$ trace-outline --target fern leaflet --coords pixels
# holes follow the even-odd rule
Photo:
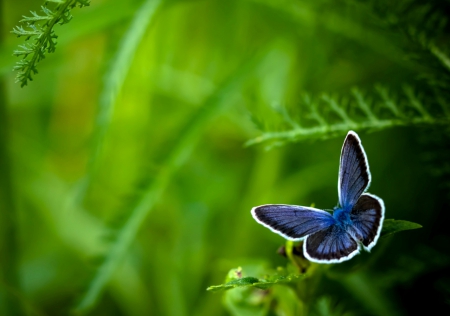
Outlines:
[[[263,143],[268,143],[267,148],[305,139],[329,138],[346,133],[349,129],[364,130],[381,130],[389,127],[415,125],[450,124],[450,110],[448,104],[438,101],[443,98],[437,94],[433,99],[424,93],[418,94],[412,87],[407,85],[403,86],[403,93],[395,98],[388,91],[385,87],[378,85],[370,96],[364,96],[362,92],[356,88],[352,89],[352,98],[337,97],[324,94],[316,98],[311,98],[308,94],[304,96],[299,108],[302,112],[300,118],[293,118],[285,107],[274,107],[275,112],[279,114],[282,124],[289,127],[282,130],[268,131],[263,131],[261,135],[248,141],[245,145],[251,145]],[[440,107],[432,106],[439,102]],[[424,104],[431,105],[426,108]]]
[[[28,84],[28,80],[32,81],[32,76],[38,73],[36,64],[45,58],[45,53],[52,53],[56,50],[57,38],[53,27],[58,24],[62,25],[67,23],[72,19],[71,10],[77,6],[82,7],[90,5],[90,0],[51,0],[45,2],[41,9],[41,15],[35,12],[31,11],[31,17],[24,16],[20,22],[25,24],[25,27],[21,26],[15,26],[11,32],[15,34],[19,37],[25,37],[25,42],[34,39],[34,43],[25,43],[12,53],[16,56],[22,56],[21,60],[17,62],[13,69],[17,71],[16,82],[20,82],[22,87]],[[53,10],[47,7],[49,3],[53,3]]]

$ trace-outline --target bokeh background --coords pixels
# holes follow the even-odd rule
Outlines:
[[[239,266],[276,268],[288,261],[275,253],[284,240],[255,222],[249,212],[253,206],[268,203],[310,205],[330,209],[337,204],[337,179],[340,150],[347,131],[288,143],[267,150],[266,145],[243,146],[266,130],[287,129],[276,118],[272,106],[281,104],[301,118],[299,106],[306,94],[313,97],[324,93],[346,97],[354,86],[368,92],[381,83],[395,94],[405,83],[418,87],[424,74],[435,69],[402,31],[404,21],[393,27],[396,11],[368,1],[244,0],[152,0],[97,0],[88,7],[73,9],[71,23],[54,27],[58,37],[57,49],[36,66],[40,72],[23,89],[15,80],[13,50],[25,40],[9,33],[22,17],[40,9],[42,0],[1,0],[0,175],[0,263],[1,267],[0,306],[1,315],[66,315],[83,306],[78,312],[96,315],[218,315],[243,314],[245,309],[235,309],[223,294],[206,292],[207,286],[222,283],[228,271]],[[450,311],[449,196],[450,152],[448,122],[380,128],[376,131],[357,130],[367,153],[373,178],[370,191],[384,199],[387,218],[401,219],[423,224],[423,229],[399,233],[380,242],[371,252],[376,260],[368,268],[355,272],[342,266],[339,277],[322,280],[311,303],[327,301],[328,307],[315,312],[322,315],[408,315],[426,304]],[[447,4],[431,0],[430,6],[446,26]],[[262,299],[245,311],[249,315],[266,315],[266,309],[259,309]],[[399,1],[413,7],[423,5],[420,1]]]

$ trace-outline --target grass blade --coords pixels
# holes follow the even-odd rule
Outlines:
[[[105,138],[112,119],[117,98],[121,90],[129,70],[131,66],[136,52],[148,27],[153,20],[156,12],[163,0],[147,0],[137,11],[129,28],[123,37],[122,41],[109,69],[104,78],[104,87],[99,99],[99,109],[96,120],[93,141],[93,146],[88,165],[88,173],[80,191],[80,195],[83,196],[94,176],[98,166]]]
[[[231,104],[230,100],[227,97],[239,87],[247,76],[252,73],[252,70],[260,59],[259,54],[245,63],[210,97],[180,132],[180,139],[174,146],[165,163],[153,183],[150,184],[142,198],[138,202],[135,208],[131,211],[131,215],[128,220],[120,231],[116,240],[107,255],[105,260],[98,270],[85,294],[76,309],[79,313],[87,311],[94,305],[102,291],[126,253],[127,250],[134,239],[140,227],[167,186],[172,176],[187,159],[201,135],[206,125],[212,121],[225,107]]]

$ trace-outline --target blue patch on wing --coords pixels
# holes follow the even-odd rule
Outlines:
[[[267,227],[273,231],[290,240],[299,240],[310,234],[326,229],[335,223],[335,221],[331,214],[325,211],[309,207],[279,204],[269,204],[253,208],[251,212],[256,221]]]

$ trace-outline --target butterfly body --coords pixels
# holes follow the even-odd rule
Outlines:
[[[351,223],[350,212],[346,211],[342,208],[336,207],[333,212],[333,217],[336,221],[336,223],[343,225]]]
[[[366,156],[358,135],[351,130],[347,135],[341,153],[338,187],[339,206],[334,208],[332,213],[310,207],[281,204],[270,204],[254,207],[251,212],[256,221],[289,240],[304,240],[304,255],[311,261],[322,263],[338,263],[352,258],[363,248],[368,251],[375,245],[379,237],[384,217],[384,203],[379,197],[365,192],[370,184],[371,177]]]

